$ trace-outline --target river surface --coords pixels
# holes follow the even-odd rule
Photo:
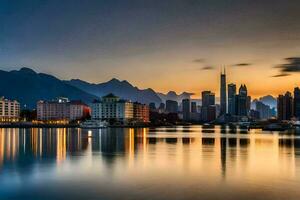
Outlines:
[[[295,131],[290,133],[266,132],[259,130],[246,131],[217,126],[205,128],[200,126],[181,126],[169,128],[116,128],[96,130],[66,129],[62,128],[56,129],[0,129],[0,199],[56,199],[150,199],[250,199],[300,199],[300,134]]]

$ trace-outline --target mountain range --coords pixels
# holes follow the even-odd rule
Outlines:
[[[183,99],[190,99],[191,97],[194,93],[192,93],[184,92],[180,94],[176,94],[176,92],[174,91],[170,91],[166,94],[161,93],[157,93],[160,98],[163,102],[166,102],[166,100],[171,100],[176,101],[180,103],[181,103]]]
[[[157,104],[161,103],[162,101],[155,91],[150,88],[146,89],[140,89],[136,87],[135,87],[125,80],[123,81],[114,78],[110,80],[110,81],[102,83],[97,84],[91,83],[77,79],[73,79],[69,81],[64,81],[65,83],[78,88],[93,95],[100,97],[105,95],[109,93],[112,93],[122,98],[147,104],[153,102]]]
[[[184,92],[180,94],[176,94],[176,92],[171,91],[166,94],[160,93],[156,93],[152,88],[144,89],[140,89],[134,86],[127,81],[126,80],[122,81],[114,78],[109,81],[102,83],[90,83],[79,79],[61,80],[51,75],[43,73],[38,73],[29,68],[22,68],[19,70],[6,71],[0,70],[0,95],[10,99],[15,99],[19,101],[23,107],[25,105],[29,108],[35,108],[37,100],[51,100],[61,96],[69,98],[71,100],[81,100],[87,103],[89,103],[96,99],[109,93],[113,93],[121,98],[148,104],[153,102],[157,105],[169,99],[180,102],[184,99],[189,98],[194,94],[192,93]],[[267,96],[261,97],[259,100],[272,107],[276,107],[276,99],[268,94]],[[194,100],[200,102],[202,100]]]
[[[29,108],[35,108],[37,100],[51,100],[56,98],[60,96],[68,97],[70,99],[80,99],[85,102],[90,102],[97,97],[68,84],[51,75],[46,74],[42,73],[37,73],[29,68],[21,68],[20,70],[6,71],[0,70],[0,95],[10,99],[15,99],[19,101],[23,106],[27,106]]]

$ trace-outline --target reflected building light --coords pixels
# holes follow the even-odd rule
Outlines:
[[[143,151],[146,152],[147,148],[147,129],[145,128],[142,129],[143,135]]]
[[[134,136],[134,130],[135,129],[131,128],[129,130],[129,142],[128,151],[129,161],[133,161],[134,159],[133,160],[134,156],[134,147],[135,149],[134,145],[135,143],[134,139],[135,141]]]
[[[32,151],[35,157],[36,156],[38,155],[38,129],[31,129],[32,133],[31,131],[31,145]]]
[[[5,144],[4,139],[5,141],[5,136],[4,129],[2,128],[0,128],[0,166],[4,165],[3,164],[4,158],[4,148],[5,148],[4,146]]]
[[[38,132],[39,134],[39,152],[40,158],[42,155],[42,151],[43,153],[42,147],[43,149],[43,145],[42,138],[43,140],[42,131],[41,132],[39,128]]]
[[[61,128],[63,129],[58,128],[60,129],[57,129],[57,135],[56,133],[57,137],[57,163],[60,163],[66,159],[66,128]]]

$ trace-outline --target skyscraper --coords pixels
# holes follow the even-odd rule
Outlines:
[[[202,100],[201,115],[202,121],[207,122],[209,122],[215,120],[216,116],[215,96],[215,94],[209,91],[203,91],[202,94]]]
[[[237,116],[247,116],[248,114],[248,105],[249,97],[247,95],[247,89],[246,85],[241,85],[239,89],[239,94],[235,96],[235,112]]]
[[[285,95],[279,95],[277,99],[277,108],[278,114],[277,116],[278,120],[290,120],[293,114],[293,100],[292,96],[290,92],[286,92]]]
[[[183,120],[185,121],[189,121],[190,119],[191,106],[190,105],[190,99],[183,99],[182,102],[182,106]]]
[[[224,67],[224,72],[221,72],[220,81],[221,79],[220,85],[221,83],[220,88],[220,107],[221,105],[220,110],[220,116],[226,114],[227,110],[227,105],[226,88],[226,74],[225,69]]]
[[[294,88],[294,117],[298,118],[299,120],[300,118],[300,89],[299,87],[295,87],[297,88]]]
[[[215,94],[210,91],[203,91],[202,94],[202,107],[206,107],[211,105],[215,105]]]
[[[236,89],[236,85],[232,83],[230,84],[228,84],[228,113],[231,115],[235,115],[235,101]]]

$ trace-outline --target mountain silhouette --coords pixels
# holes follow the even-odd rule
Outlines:
[[[149,88],[147,89],[140,89],[136,87],[135,87],[125,80],[121,81],[115,78],[114,78],[110,80],[110,81],[102,83],[97,84],[93,83],[91,83],[78,79],[73,79],[69,81],[65,81],[65,83],[78,88],[84,91],[94,95],[98,97],[101,97],[109,93],[112,93],[124,99],[135,101],[142,103],[148,104],[152,102],[156,103],[157,105],[162,102],[161,101],[160,97],[157,95],[155,91]]]
[[[46,74],[42,73],[38,73],[29,68],[22,68],[19,70],[6,71],[0,70],[0,96],[3,96],[9,99],[14,99],[20,102],[22,107],[26,105],[27,107],[32,109],[36,107],[37,100],[51,100],[61,96],[69,98],[71,100],[81,100],[87,103],[91,102],[92,100],[96,98],[94,95],[88,93],[68,84],[61,80],[51,75]]]
[[[267,96],[260,97],[259,100],[265,104],[270,106],[272,108],[276,108],[277,106],[277,99],[274,97],[270,95],[265,95]]]
[[[161,98],[163,102],[166,102],[166,100],[171,100],[176,101],[180,104],[183,99],[190,99],[193,94],[193,93],[184,92],[178,95],[177,93],[173,91],[169,91],[167,94],[159,93],[157,93],[160,98]]]

